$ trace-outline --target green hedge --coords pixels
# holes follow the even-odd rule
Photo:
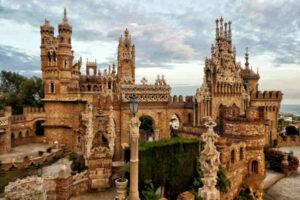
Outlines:
[[[165,185],[165,196],[169,199],[176,199],[179,194],[185,191],[189,190],[193,182],[193,179],[196,175],[196,161],[199,154],[199,141],[195,139],[185,138],[173,138],[171,139],[164,139],[157,141],[153,142],[141,143],[139,146],[139,189],[144,188],[143,183],[147,180],[151,180],[155,188]],[[130,160],[130,149],[125,149],[125,160],[128,161]]]
[[[266,162],[269,162],[270,168],[271,169],[278,172],[283,172],[283,168],[282,163],[281,165],[284,156],[282,152],[278,150],[269,149],[264,149],[265,157]],[[298,158],[291,155],[289,155],[288,158],[289,165],[288,169],[291,173],[292,172],[296,171],[299,166],[299,162]]]

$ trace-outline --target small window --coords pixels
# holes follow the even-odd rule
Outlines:
[[[110,91],[111,87],[111,82],[109,82],[108,84],[108,88]]]
[[[54,93],[54,88],[55,90],[54,86],[54,83],[51,83],[50,88],[50,93]]]
[[[64,40],[63,36],[62,38],[61,36],[61,42],[65,41]]]
[[[69,67],[68,66],[68,62],[69,61],[65,60],[64,65],[65,68]]]
[[[235,161],[235,151],[233,149],[231,152],[231,163],[234,163]]]
[[[243,160],[244,156],[243,148],[241,146],[240,151],[240,160]]]

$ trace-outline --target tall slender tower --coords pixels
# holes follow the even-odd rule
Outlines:
[[[135,82],[135,46],[131,44],[131,38],[127,29],[125,31],[125,38],[123,39],[122,35],[119,40],[118,53],[118,82],[125,84],[134,84]]]

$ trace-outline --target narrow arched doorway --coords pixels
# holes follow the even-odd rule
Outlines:
[[[154,139],[154,130],[153,125],[154,127],[154,121],[152,117],[147,115],[143,115],[145,116],[141,116],[139,119],[141,123],[139,128],[140,138],[140,142],[149,141],[153,141]]]
[[[35,122],[35,129],[36,127],[35,132],[36,136],[44,136],[44,126],[41,125],[46,121],[42,120],[39,120]]]

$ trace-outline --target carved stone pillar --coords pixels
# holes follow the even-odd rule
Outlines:
[[[130,163],[130,187],[129,200],[139,200],[138,183],[138,155],[139,135],[139,131],[140,121],[137,117],[133,117],[131,120],[130,125],[131,150]]]
[[[204,185],[201,189],[200,187],[198,193],[204,200],[220,200],[220,193],[216,188],[217,178],[217,174],[220,163],[220,157],[219,159],[220,154],[217,150],[215,144],[218,135],[214,132],[213,127],[217,125],[216,124],[212,119],[210,116],[205,124],[205,125],[208,129],[206,133],[204,133],[201,137],[203,143],[204,141],[204,148],[201,152],[200,157],[200,161],[204,176],[202,179]]]

